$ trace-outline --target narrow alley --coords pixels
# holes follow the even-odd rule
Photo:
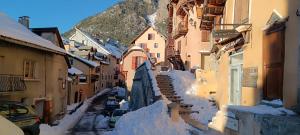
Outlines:
[[[21,0],[1,0],[0,5],[0,135],[300,135],[300,0],[87,0],[62,0],[25,1]]]

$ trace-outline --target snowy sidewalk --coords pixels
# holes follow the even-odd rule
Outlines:
[[[71,114],[66,114],[64,118],[60,120],[59,119],[59,124],[56,126],[51,126],[47,124],[41,124],[40,127],[40,135],[65,135],[65,134],[70,128],[74,127],[75,124],[79,121],[86,111],[93,101],[93,100],[99,96],[103,95],[103,94],[108,92],[112,89],[106,89],[98,93],[92,97],[84,101],[83,105],[79,108],[78,107],[77,111]]]

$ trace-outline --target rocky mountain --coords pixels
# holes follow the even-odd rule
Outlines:
[[[139,34],[149,25],[153,24],[155,28],[159,30],[162,34],[166,34],[166,28],[167,6],[168,0],[123,0],[118,3],[105,11],[97,14],[93,16],[87,18],[78,23],[76,27],[98,38],[105,40],[109,38],[117,40],[124,44],[129,45],[132,40]],[[72,29],[63,35],[67,37],[71,36],[75,29]]]

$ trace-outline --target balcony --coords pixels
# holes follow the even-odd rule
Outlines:
[[[174,35],[173,36],[175,39],[186,34],[187,34],[188,30],[188,26],[187,22],[181,21],[183,22],[180,22],[174,32]]]
[[[91,77],[91,81],[94,82],[99,80],[100,76],[98,75],[92,74]]]
[[[22,91],[26,90],[26,87],[23,76],[15,75],[0,75],[0,93],[13,92]]]

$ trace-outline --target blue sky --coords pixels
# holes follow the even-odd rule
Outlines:
[[[58,27],[61,33],[65,32],[70,29],[81,20],[85,18],[96,14],[103,11],[108,8],[122,0],[1,0],[0,7],[0,12],[2,12],[14,19],[17,20],[19,16],[23,16],[25,15],[30,17],[30,27],[54,27],[52,26]]]

